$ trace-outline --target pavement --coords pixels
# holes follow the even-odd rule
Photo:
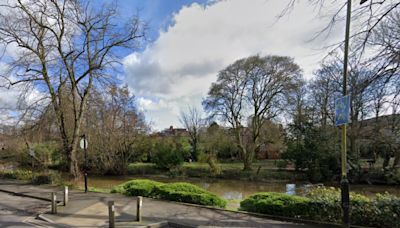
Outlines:
[[[37,212],[41,211],[46,208],[49,204],[44,201],[25,197],[15,196],[4,192],[0,192],[0,227],[9,228],[16,228],[34,227],[41,226],[48,223],[35,219]]]
[[[39,225],[49,227],[108,227],[108,201],[115,201],[116,227],[210,227],[264,227],[268,228],[299,227],[329,227],[326,225],[313,225],[274,220],[245,213],[240,213],[229,211],[166,201],[144,198],[143,197],[142,222],[136,222],[136,197],[126,197],[118,194],[96,193],[85,193],[78,191],[70,191],[69,203],[64,207],[60,201],[56,214],[51,214],[48,200],[52,191],[57,192],[57,199],[62,201],[62,189],[49,186],[36,186],[10,181],[0,180],[0,202],[0,206],[4,206],[7,210],[11,211],[15,209],[18,213],[12,213],[12,217],[9,215],[4,216],[0,213],[0,227],[12,227],[13,221],[23,221],[33,212],[38,214],[40,218],[48,223]],[[14,202],[24,201],[24,207],[17,203],[12,203]],[[3,200],[4,197],[9,199],[9,203],[5,204]],[[13,192],[14,196],[3,192]],[[19,215],[19,211],[27,213]],[[19,197],[23,195],[28,197]]]

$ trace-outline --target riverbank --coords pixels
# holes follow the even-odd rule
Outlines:
[[[66,207],[60,206],[58,209],[58,214],[54,215],[47,213],[41,215],[54,223],[50,226],[58,227],[58,225],[73,226],[81,225],[96,227],[106,227],[108,224],[108,210],[107,205],[109,201],[114,201],[116,218],[117,223],[133,226],[147,225],[165,221],[174,223],[180,225],[179,227],[196,227],[200,226],[229,227],[272,227],[276,228],[293,227],[330,227],[330,225],[322,224],[303,223],[299,222],[279,220],[260,215],[254,215],[250,213],[233,212],[225,210],[165,201],[146,198],[143,199],[142,222],[135,222],[136,202],[136,197],[127,197],[117,194],[94,193],[90,192],[86,194],[80,191],[71,191],[68,205]],[[55,191],[59,195],[61,189],[47,186],[40,187],[22,183],[2,183],[1,187],[20,194],[49,197],[50,193]]]
[[[312,185],[307,181],[299,181],[294,178],[278,179],[237,178],[217,178],[213,176],[190,177],[182,175],[171,176],[169,173],[161,172],[149,163],[140,163],[134,165],[134,170],[139,171],[142,167],[145,175],[140,174],[134,175],[117,176],[101,175],[89,175],[89,189],[93,191],[102,192],[109,192],[115,186],[134,179],[149,179],[166,183],[179,182],[188,182],[211,192],[228,201],[228,208],[236,211],[239,206],[239,202],[245,198],[255,193],[262,192],[278,192],[302,196],[308,189]],[[47,177],[48,174],[34,173],[28,170],[17,170],[9,171],[0,171],[0,176],[28,181],[37,180],[39,178],[32,178],[33,175],[43,176],[36,183],[40,184],[51,183],[57,185],[68,185],[83,189],[84,184],[82,179],[75,181],[68,180],[68,176],[53,172]],[[352,191],[368,196],[373,196],[378,193],[383,193],[387,192],[396,196],[400,196],[400,188],[395,185],[381,185],[355,184],[351,183],[350,187]],[[207,164],[187,163],[183,165],[189,169],[195,169],[197,174],[199,169],[207,174]],[[241,172],[240,163],[228,164],[223,164],[225,170],[232,170],[237,169],[236,172]],[[330,187],[339,187],[339,182],[325,182],[320,184]],[[274,163],[264,164],[266,173],[268,168],[273,168]],[[154,170],[158,174],[151,174]],[[151,173],[146,171],[152,170]],[[250,172],[258,172],[254,170]]]
[[[327,213],[332,213],[337,216],[340,211],[340,193],[337,189],[331,188],[318,188],[312,187],[305,195],[306,198],[292,195],[273,192],[266,190],[260,192],[237,202],[240,203],[240,208],[236,207],[234,210],[244,210],[259,213],[266,214],[265,216],[279,219],[294,218],[288,221],[306,222],[308,220],[298,220],[299,218],[304,219],[313,219],[314,217],[319,221],[337,222],[341,220],[336,217],[332,220],[327,218],[333,216],[323,216],[314,208],[319,208],[324,205],[332,209],[323,209]],[[373,219],[368,224],[376,224],[375,217],[388,222],[392,222],[391,217],[391,212],[386,209],[397,211],[392,213],[398,213],[396,208],[400,198],[387,194],[378,194],[370,198],[364,196],[351,193],[355,202],[352,203],[359,209],[355,216],[362,216],[364,210],[372,215]],[[31,197],[38,199],[48,200],[49,196],[51,192],[60,192],[61,186],[39,185],[41,186],[23,183],[17,187],[13,186],[19,181],[12,181],[9,187],[5,180],[1,180],[1,188],[8,188],[7,192],[12,193],[15,189],[19,190],[16,194],[22,196],[28,193],[32,195]],[[258,200],[258,195],[267,196],[270,198],[268,194],[275,197],[276,203],[269,199],[261,202],[254,201],[253,205],[247,205],[248,207],[242,204],[253,198]],[[82,200],[87,200],[89,195],[72,187],[71,192],[75,192],[83,195],[78,204],[82,205]],[[101,202],[105,203],[106,197],[117,198],[122,196],[115,194],[106,194],[101,197]],[[99,204],[95,203],[97,207],[89,209],[96,211],[96,215],[104,211],[98,208]],[[137,196],[134,191],[126,190],[133,194],[122,202],[127,202],[132,199],[132,196]],[[171,193],[175,196],[184,194],[175,188]],[[85,205],[77,208],[85,208],[84,214],[87,215],[87,207],[91,207],[91,205]],[[205,208],[215,211],[219,211],[215,207],[210,208],[206,206]],[[228,211],[221,210],[225,212],[234,212],[228,206]],[[204,208],[204,206],[197,206],[190,204],[189,206]],[[99,191],[99,189],[90,188],[89,190]],[[313,194],[318,192],[321,189],[322,194]],[[62,213],[71,214],[67,210]],[[181,201],[174,204],[182,205]],[[306,210],[307,214],[300,214]],[[311,207],[312,209],[308,209],[302,207]],[[286,187],[294,187],[289,184]],[[138,186],[142,190],[142,185]],[[159,200],[156,195],[155,200]],[[374,210],[375,207],[380,210]],[[299,210],[295,208],[304,208]],[[177,197],[175,200],[180,201]],[[123,206],[118,207],[127,207],[127,205]],[[300,217],[297,216],[298,212]],[[91,192],[90,194],[96,194]]]
[[[214,174],[207,163],[194,162],[190,163],[186,162],[181,166],[169,171],[157,168],[156,164],[150,163],[133,163],[129,164],[126,175],[134,175],[147,176],[145,175],[157,176],[161,175],[176,178],[209,178],[231,180],[260,181],[273,181],[296,182],[311,182],[305,171],[295,170],[293,166],[288,164],[284,167],[280,167],[281,160],[262,160],[256,161],[252,164],[252,170],[248,171],[243,171],[243,162],[233,161],[218,163],[217,165],[221,173]],[[378,167],[382,166],[378,163],[374,166],[370,166],[366,160],[362,160],[363,164],[359,172],[351,173],[349,175],[349,179],[352,184],[385,185],[391,186],[400,185],[400,172],[397,173],[390,171],[385,172]],[[331,182],[340,182],[338,174],[331,179]]]
[[[292,168],[281,169],[276,166],[276,160],[266,160],[264,161],[254,162],[252,171],[243,171],[243,163],[240,162],[218,163],[221,172],[217,174],[213,173],[207,163],[202,163],[194,162],[190,163],[186,162],[180,167],[172,171],[168,171],[157,168],[155,164],[151,163],[132,163],[128,166],[127,175],[167,175],[171,177],[210,178],[255,181],[271,181],[275,180],[282,181],[306,181],[307,179],[306,175],[301,172],[297,172]]]

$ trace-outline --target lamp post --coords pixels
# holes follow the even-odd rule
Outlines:
[[[349,188],[349,183],[347,177],[347,123],[342,125],[342,135],[341,139],[342,143],[341,148],[341,197],[342,215],[343,227],[349,227],[350,223],[349,212],[350,207]],[[347,11],[346,22],[345,39],[344,54],[343,77],[343,97],[347,97],[347,88],[348,66],[349,39],[350,30],[351,12],[351,0],[347,0]],[[349,107],[351,104],[349,99],[349,101]]]
[[[87,149],[88,145],[87,141],[86,136],[84,133],[81,137],[80,144],[81,149],[85,150],[84,151],[84,177],[85,193],[89,192],[88,191],[87,168],[88,168],[87,161]]]

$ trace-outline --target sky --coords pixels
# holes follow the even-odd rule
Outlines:
[[[154,1],[133,1],[141,6],[143,18],[150,21],[150,41],[141,51],[128,55],[124,60],[124,79],[136,96],[139,107],[144,113],[154,130],[160,130],[172,126],[180,127],[179,116],[180,112],[187,110],[190,105],[202,110],[201,102],[206,96],[212,82],[216,80],[218,72],[236,60],[253,55],[281,55],[293,57],[295,61],[303,69],[305,78],[310,79],[313,72],[327,52],[326,46],[342,40],[344,27],[337,26],[326,36],[312,38],[328,24],[330,11],[321,12],[314,6],[310,5],[305,1],[298,2],[292,10],[282,18],[278,18],[288,2],[287,0],[278,0],[178,1],[152,0]],[[121,1],[122,6],[128,1]]]
[[[290,0],[130,0],[117,0],[122,21],[137,13],[148,25],[147,40],[138,51],[125,53],[123,60],[123,70],[119,77],[123,84],[127,84],[135,96],[140,111],[144,112],[146,119],[150,124],[153,130],[161,130],[170,126],[181,127],[179,120],[179,114],[192,106],[202,110],[201,103],[202,99],[206,97],[212,82],[216,81],[218,72],[237,60],[254,55],[279,55],[293,57],[295,62],[303,69],[304,77],[308,79],[312,78],[312,72],[317,69],[319,64],[329,51],[326,47],[341,40],[344,36],[344,27],[340,22],[328,34],[311,39],[328,24],[332,12],[328,10],[323,11],[305,1],[298,1],[293,9],[281,18],[278,18]],[[0,107],[15,107],[16,99],[15,91],[0,89]],[[0,108],[0,118],[4,120],[7,113]],[[335,9],[334,5],[325,9]],[[112,0],[101,0],[106,3]]]

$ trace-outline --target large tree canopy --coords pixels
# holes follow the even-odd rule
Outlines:
[[[230,124],[230,126],[234,129],[238,145],[241,151],[245,170],[250,170],[255,151],[260,147],[260,130],[265,122],[277,116],[284,108],[287,96],[290,91],[298,86],[299,79],[301,79],[301,70],[298,65],[294,63],[292,58],[277,56],[268,56],[264,57],[256,56],[248,57],[237,61],[223,70],[219,72],[217,82],[212,84],[208,96],[203,102],[204,107],[212,116]]]

